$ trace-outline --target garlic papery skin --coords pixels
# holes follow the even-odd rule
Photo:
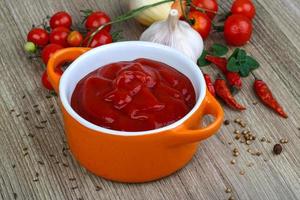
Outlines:
[[[140,40],[144,41],[148,41],[165,45],[173,48],[178,50],[190,58],[196,63],[198,59],[202,53],[203,49],[203,41],[199,33],[192,28],[189,24],[183,21],[179,20],[178,15],[178,11],[175,9],[171,9],[168,17],[166,20],[157,22],[153,24],[141,34]]]
[[[159,21],[167,19],[168,16],[172,6],[173,2],[167,2],[160,5],[153,7],[149,8],[146,10],[137,15],[136,20],[142,24],[146,26],[148,26],[157,21]],[[163,0],[129,0],[129,6],[130,10],[136,9],[141,7],[162,1]]]

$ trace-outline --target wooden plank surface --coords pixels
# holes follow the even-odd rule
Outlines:
[[[225,188],[231,188],[234,199],[281,199],[300,199],[300,53],[300,0],[256,0],[257,16],[254,21],[254,32],[252,41],[244,48],[261,62],[261,68],[255,72],[267,82],[289,115],[288,119],[282,119],[260,104],[256,105],[251,104],[256,100],[252,90],[253,77],[248,77],[244,82],[244,87],[237,97],[240,102],[247,106],[247,111],[238,113],[225,108],[227,119],[241,118],[247,122],[248,128],[257,135],[257,139],[250,147],[234,139],[233,131],[241,128],[234,123],[222,127],[218,134],[202,142],[194,158],[185,168],[166,178],[155,182],[140,184],[123,184],[108,181],[93,175],[81,167],[68,150],[64,134],[61,114],[57,105],[57,98],[49,95],[41,86],[40,77],[44,67],[41,61],[28,59],[22,49],[28,31],[32,23],[39,23],[44,16],[59,10],[66,10],[72,14],[74,21],[79,22],[79,10],[89,8],[105,10],[114,18],[127,10],[127,1],[107,0],[63,0],[0,0],[0,114],[0,199],[54,199],[192,199],[228,199],[231,194],[225,193]],[[137,39],[144,28],[132,20],[115,26],[116,29],[122,29],[127,40]],[[282,137],[289,140],[288,144],[283,145],[284,149],[282,154],[278,156],[272,155],[272,148]],[[221,34],[213,34],[206,42],[207,47],[214,42],[224,42]],[[235,165],[231,164],[233,147],[238,147],[240,154]],[[229,10],[231,1],[220,1],[221,12]],[[248,148],[262,151],[262,156],[254,156],[247,152]],[[258,141],[265,136],[271,143]],[[213,72],[208,68],[203,68],[207,72]]]

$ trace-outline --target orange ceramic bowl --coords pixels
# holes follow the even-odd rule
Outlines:
[[[218,131],[223,121],[223,111],[220,105],[210,93],[206,91],[206,85],[202,73],[195,63],[181,53],[166,46],[146,42],[135,41],[131,42],[122,42],[106,45],[90,50],[86,48],[67,48],[57,52],[50,58],[47,68],[48,76],[52,85],[59,94],[63,116],[66,135],[71,151],[80,164],[90,171],[97,175],[111,180],[123,182],[145,182],[155,180],[169,175],[181,168],[191,159],[195,152],[200,141],[209,137]],[[190,79],[194,87],[197,100],[193,109],[183,118],[172,124],[158,129],[138,132],[128,132],[112,130],[100,127],[89,122],[78,115],[71,107],[70,102],[73,91],[76,85],[85,75],[106,64],[120,61],[137,59],[138,58],[147,58],[163,62],[183,73]],[[55,67],[67,61],[74,61],[63,74],[62,76],[55,72]],[[203,128],[201,126],[201,120],[203,116],[209,114],[215,117],[214,122]]]

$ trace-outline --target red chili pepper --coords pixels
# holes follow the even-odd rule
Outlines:
[[[209,55],[207,55],[206,54],[205,59],[208,61],[216,65],[220,71],[221,70],[224,74],[227,72],[227,59],[222,57],[218,57]]]
[[[285,118],[289,117],[286,114],[283,109],[272,94],[272,93],[268,86],[267,85],[263,80],[255,79],[254,85],[253,86],[256,94],[265,105],[272,109],[276,112],[281,116]]]
[[[232,90],[240,90],[242,87],[242,81],[240,76],[237,72],[233,72],[227,71],[227,73],[225,75],[229,85],[230,86]]]
[[[223,72],[224,76],[225,75],[229,85],[233,91],[240,90],[242,87],[242,81],[240,75],[236,72],[231,72],[227,70],[227,59],[222,57],[210,56],[212,55],[206,55],[205,58],[208,62],[209,61],[217,66],[219,70]]]
[[[218,96],[229,106],[234,109],[241,110],[245,110],[246,108],[242,105],[237,102],[232,95],[229,88],[228,88],[225,80],[220,77],[218,77],[215,82],[214,85],[215,90],[217,95]]]
[[[214,97],[215,95],[215,90],[213,84],[209,75],[204,73],[205,74],[203,74],[205,79],[208,90]]]

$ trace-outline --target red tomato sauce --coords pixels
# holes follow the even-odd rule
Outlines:
[[[163,63],[148,59],[141,59],[131,61],[125,61],[109,64],[97,69],[84,77],[77,85],[72,95],[71,102],[72,108],[82,117],[92,123],[109,129],[125,131],[142,131],[160,128],[175,122],[185,116],[192,108],[195,104],[195,92],[191,82],[186,76],[173,68]]]

